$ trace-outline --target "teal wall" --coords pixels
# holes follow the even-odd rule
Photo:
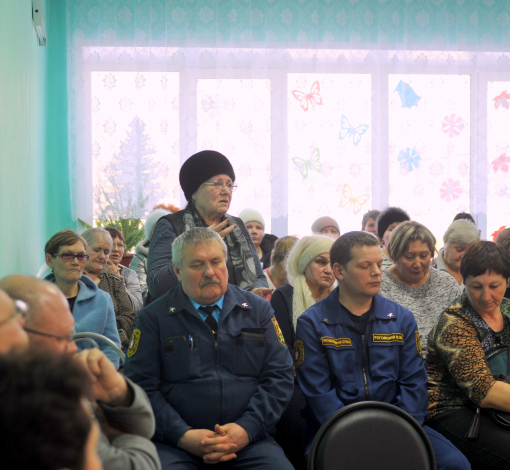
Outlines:
[[[41,249],[45,240],[45,216],[46,212],[45,191],[45,173],[46,91],[46,48],[38,45],[32,21],[32,0],[1,0],[0,5],[0,200],[0,244],[3,248],[2,262],[0,264],[0,277],[13,272],[36,273],[43,262],[43,254]]]

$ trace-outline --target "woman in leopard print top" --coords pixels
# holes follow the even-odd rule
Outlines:
[[[428,339],[427,366],[429,400],[426,424],[445,436],[465,454],[474,469],[510,469],[510,432],[497,426],[483,409],[492,408],[510,412],[510,384],[494,380],[485,359],[485,354],[496,346],[510,345],[510,302],[504,296],[510,274],[510,256],[506,251],[492,242],[483,241],[476,244],[468,250],[462,262],[461,269],[466,292],[441,314]],[[481,408],[479,433],[476,439],[465,438],[477,408]]]

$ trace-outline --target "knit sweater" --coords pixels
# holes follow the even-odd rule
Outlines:
[[[382,271],[382,281],[380,290],[380,294],[412,311],[418,325],[423,347],[423,352],[426,353],[428,335],[440,314],[460,295],[462,291],[453,277],[447,273],[430,267],[430,277],[424,285],[417,287],[408,287],[396,279],[387,271]]]

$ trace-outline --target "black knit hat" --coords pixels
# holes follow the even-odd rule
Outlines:
[[[235,182],[235,174],[232,166],[230,162],[225,156],[218,152],[210,150],[204,150],[193,155],[187,159],[180,169],[179,178],[180,184],[187,200],[190,201],[193,195],[199,188],[202,184],[212,177],[222,174],[228,175]]]
[[[396,222],[400,223],[406,221],[410,221],[411,219],[409,215],[403,209],[396,207],[390,207],[385,210],[381,212],[377,219],[376,223],[377,231],[377,235],[381,241],[384,235],[384,234],[390,225]]]

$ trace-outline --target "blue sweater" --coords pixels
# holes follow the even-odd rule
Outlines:
[[[115,342],[120,347],[120,341],[116,324],[115,314],[112,300],[109,294],[99,289],[93,281],[84,274],[78,282],[79,290],[72,312],[75,322],[76,332],[91,332],[103,335]],[[119,357],[113,349],[102,341],[99,345],[102,350],[117,368],[119,367]],[[53,273],[46,277],[46,280],[55,283],[55,277]],[[83,342],[78,344],[79,348],[82,349]]]

